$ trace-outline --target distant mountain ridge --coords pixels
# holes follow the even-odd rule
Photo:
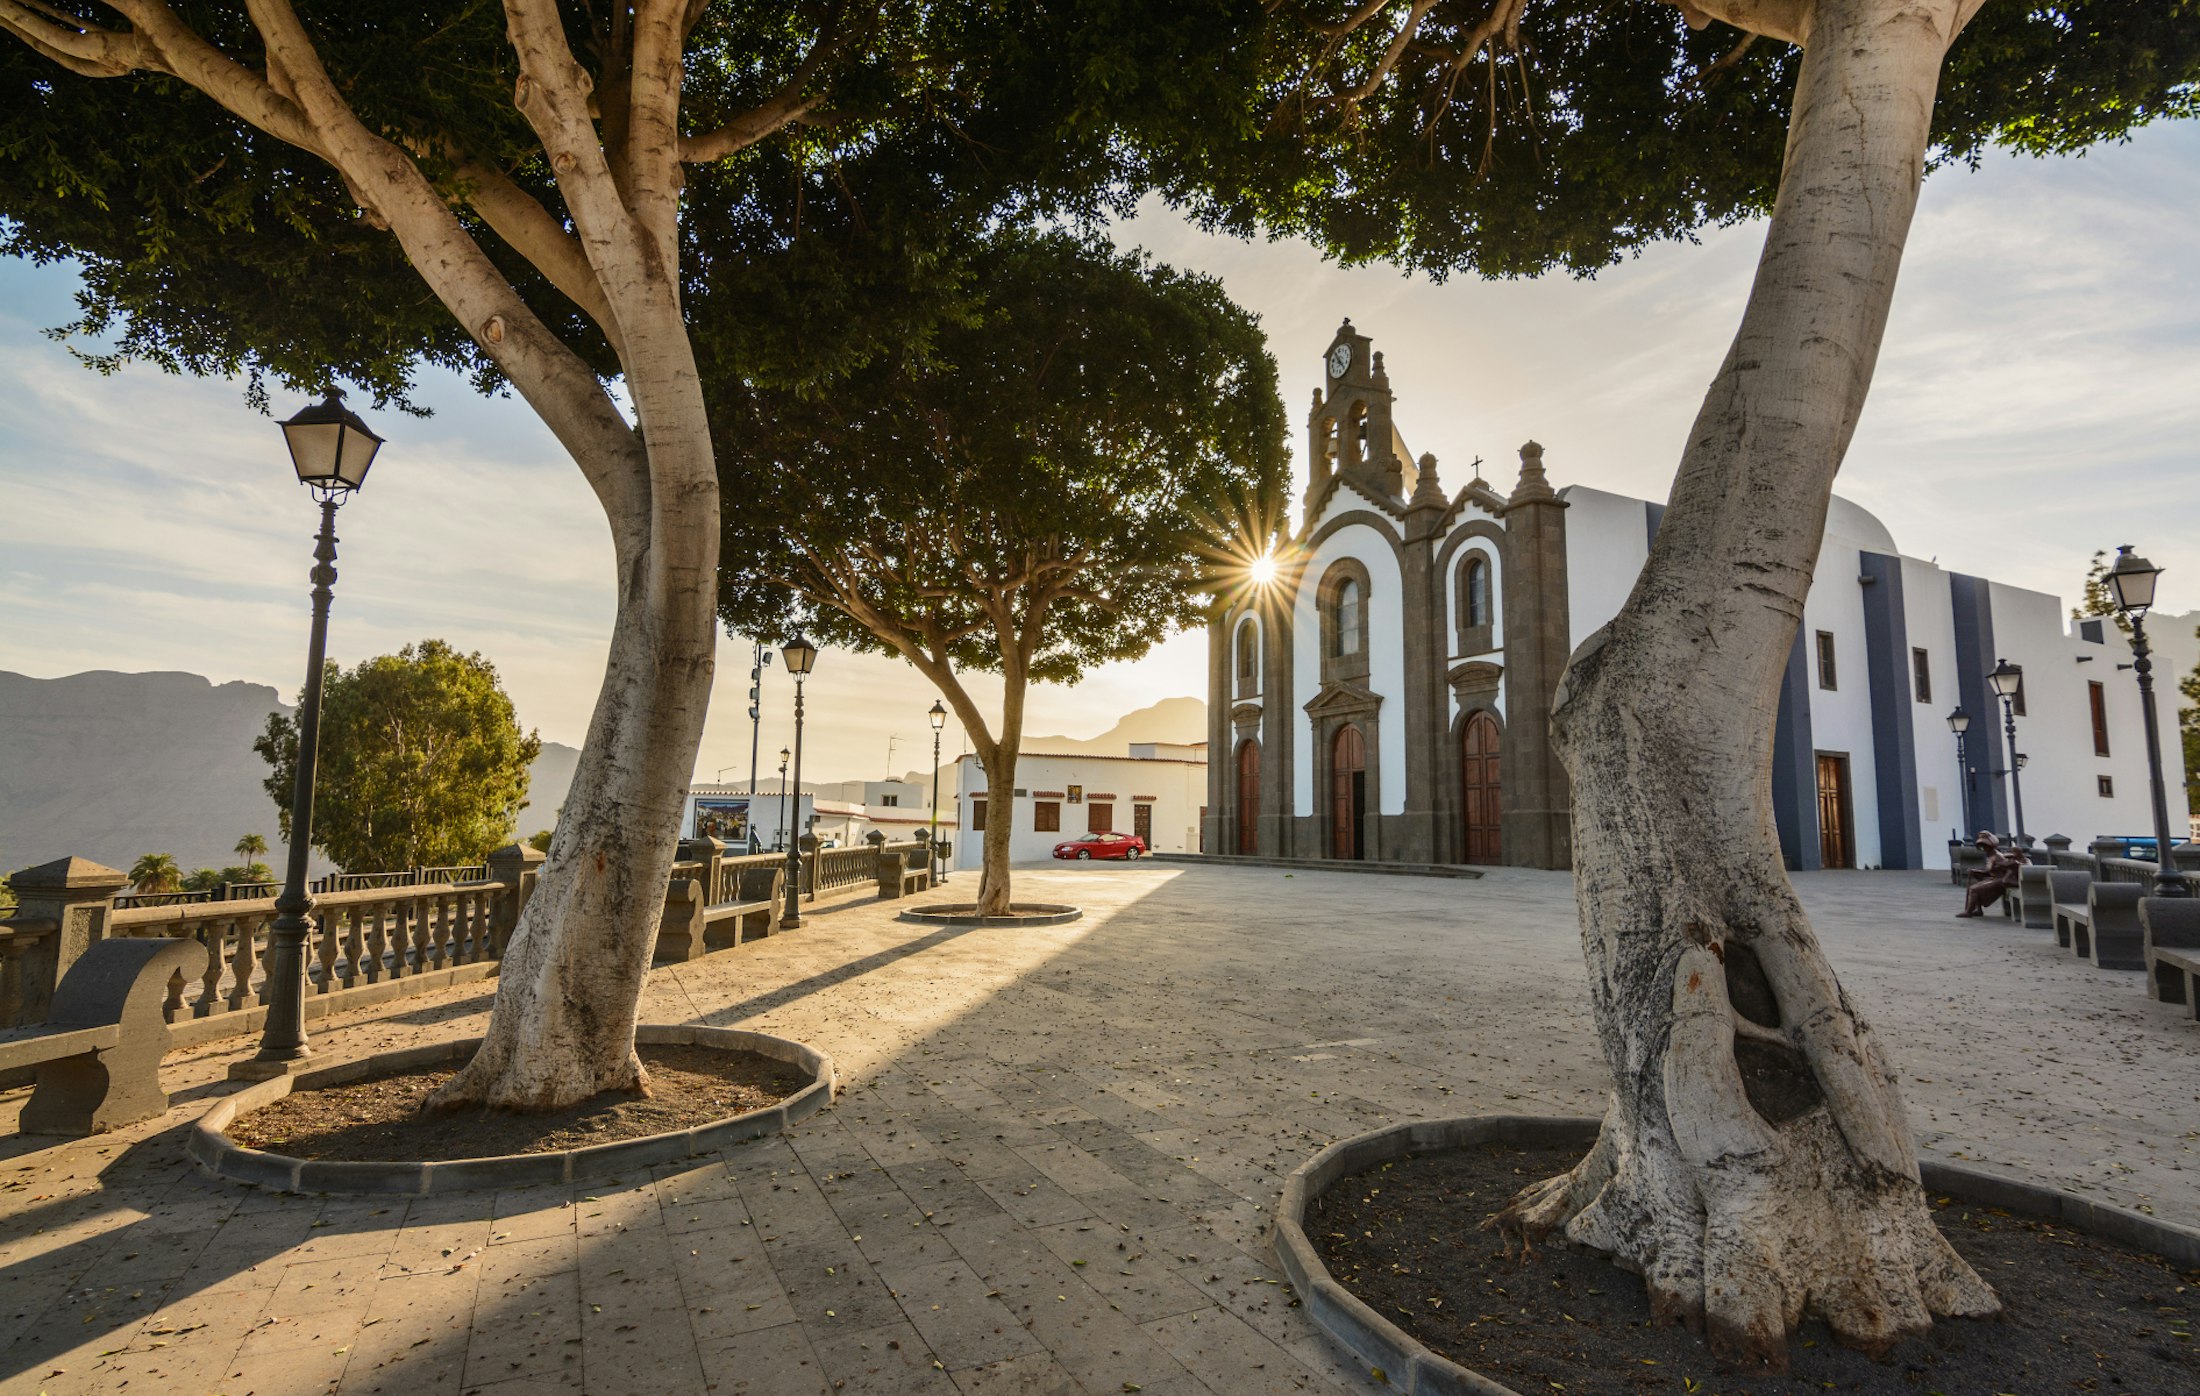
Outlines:
[[[277,845],[277,808],[262,787],[267,768],[251,747],[271,712],[292,710],[270,686],[239,681],[220,684],[189,673],[92,671],[49,680],[0,671],[0,874],[72,854],[125,869],[143,852],[169,852],[185,870],[234,862],[233,846],[242,834],[257,833]],[[550,825],[568,790],[579,752],[547,740],[531,772],[529,804],[520,817],[520,836]]]
[[[1106,731],[1088,739],[1046,734],[1027,736],[1022,745],[1022,751],[1045,754],[1127,755],[1129,745],[1139,743],[1190,744],[1206,742],[1206,703],[1197,697],[1185,696],[1168,698],[1125,715]]]

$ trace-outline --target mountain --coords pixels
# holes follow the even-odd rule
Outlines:
[[[232,845],[244,834],[256,832],[277,844],[277,809],[262,787],[267,767],[251,748],[271,712],[289,710],[272,687],[242,682],[215,684],[201,676],[178,672],[126,673],[94,671],[48,680],[0,671],[0,874],[71,854],[125,869],[143,852],[170,852],[184,869],[233,863]],[[531,773],[529,806],[520,816],[522,835],[550,824],[569,787],[578,751],[547,741]],[[280,848],[266,861],[280,868]]]
[[[1081,739],[1055,735],[1027,735],[1022,748],[1025,752],[1049,754],[1127,755],[1129,744],[1142,743],[1192,744],[1206,741],[1206,706],[1202,699],[1187,696],[1166,699],[1123,716],[1113,727],[1094,737]]]

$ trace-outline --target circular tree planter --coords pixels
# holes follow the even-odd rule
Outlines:
[[[973,927],[1032,927],[1066,923],[1081,919],[1082,908],[1065,904],[1027,903],[1012,904],[1010,914],[1003,916],[979,916],[975,903],[934,904],[900,912],[898,919],[915,923]]]
[[[1287,1177],[1278,1206],[1273,1238],[1279,1261],[1312,1321],[1371,1365],[1383,1370],[1392,1386],[1406,1396],[1522,1396],[1515,1390],[1440,1356],[1343,1288],[1329,1273],[1303,1229],[1306,1210],[1338,1180],[1411,1154],[1431,1154],[1493,1142],[1528,1147],[1575,1147],[1585,1154],[1594,1142],[1600,1123],[1597,1118],[1491,1115],[1405,1123],[1333,1143]],[[2011,1177],[1952,1163],[1920,1159],[1924,1187],[1978,1205],[2004,1208],[2155,1254],[2185,1269],[2200,1269],[2200,1231]]]
[[[186,1151],[205,1171],[229,1180],[287,1192],[421,1196],[566,1182],[613,1175],[710,1152],[779,1131],[824,1109],[831,1101],[837,1081],[830,1057],[802,1043],[752,1031],[692,1025],[642,1025],[635,1030],[638,1044],[683,1045],[749,1052],[793,1065],[810,1075],[810,1084],[778,1104],[687,1129],[565,1150],[430,1162],[310,1160],[244,1147],[224,1133],[235,1118],[290,1094],[467,1060],[481,1039],[462,1039],[341,1062],[265,1081],[217,1101],[194,1122]]]

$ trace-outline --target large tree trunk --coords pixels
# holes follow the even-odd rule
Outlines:
[[[1015,804],[1015,781],[1024,721],[1025,683],[1018,664],[1005,664],[1006,676],[1002,702],[1001,735],[985,758],[988,786],[988,822],[984,834],[981,871],[976,915],[1007,916],[1011,908],[1011,841]]]
[[[1821,0],[1809,26],[1779,195],[1743,323],[1695,422],[1651,556],[1625,608],[1577,653],[1556,701],[1556,735],[1572,780],[1577,899],[1597,1027],[1615,1085],[1598,1143],[1577,1169],[1522,1192],[1498,1222],[1531,1240],[1557,1230],[1642,1272],[1657,1316],[1705,1327],[1716,1350],[1785,1365],[1787,1337],[1806,1313],[1824,1318],[1842,1340],[1876,1350],[1945,1316],[1994,1313],[1996,1297],[1942,1239],[1927,1212],[1903,1105],[1880,1043],[1836,981],[1785,874],[1771,810],[1769,769],[1778,689],[1811,582],[1834,477],[1865,399],[1920,183],[1939,66],[1964,14],[1953,0]]]
[[[648,444],[651,486],[647,517],[613,521],[619,568],[618,604],[607,668],[582,753],[538,886],[506,950],[484,1043],[466,1067],[430,1097],[429,1108],[557,1109],[605,1090],[647,1088],[633,1041],[640,993],[652,956],[692,768],[708,708],[714,667],[716,571],[720,531],[717,476],[691,353],[675,312],[655,336],[628,331],[630,354],[658,356],[629,377]]]

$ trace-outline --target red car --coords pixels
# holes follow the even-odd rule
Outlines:
[[[1148,852],[1145,842],[1137,836],[1110,832],[1093,832],[1078,839],[1057,844],[1052,853],[1056,859],[1090,860],[1095,858],[1136,860]]]

